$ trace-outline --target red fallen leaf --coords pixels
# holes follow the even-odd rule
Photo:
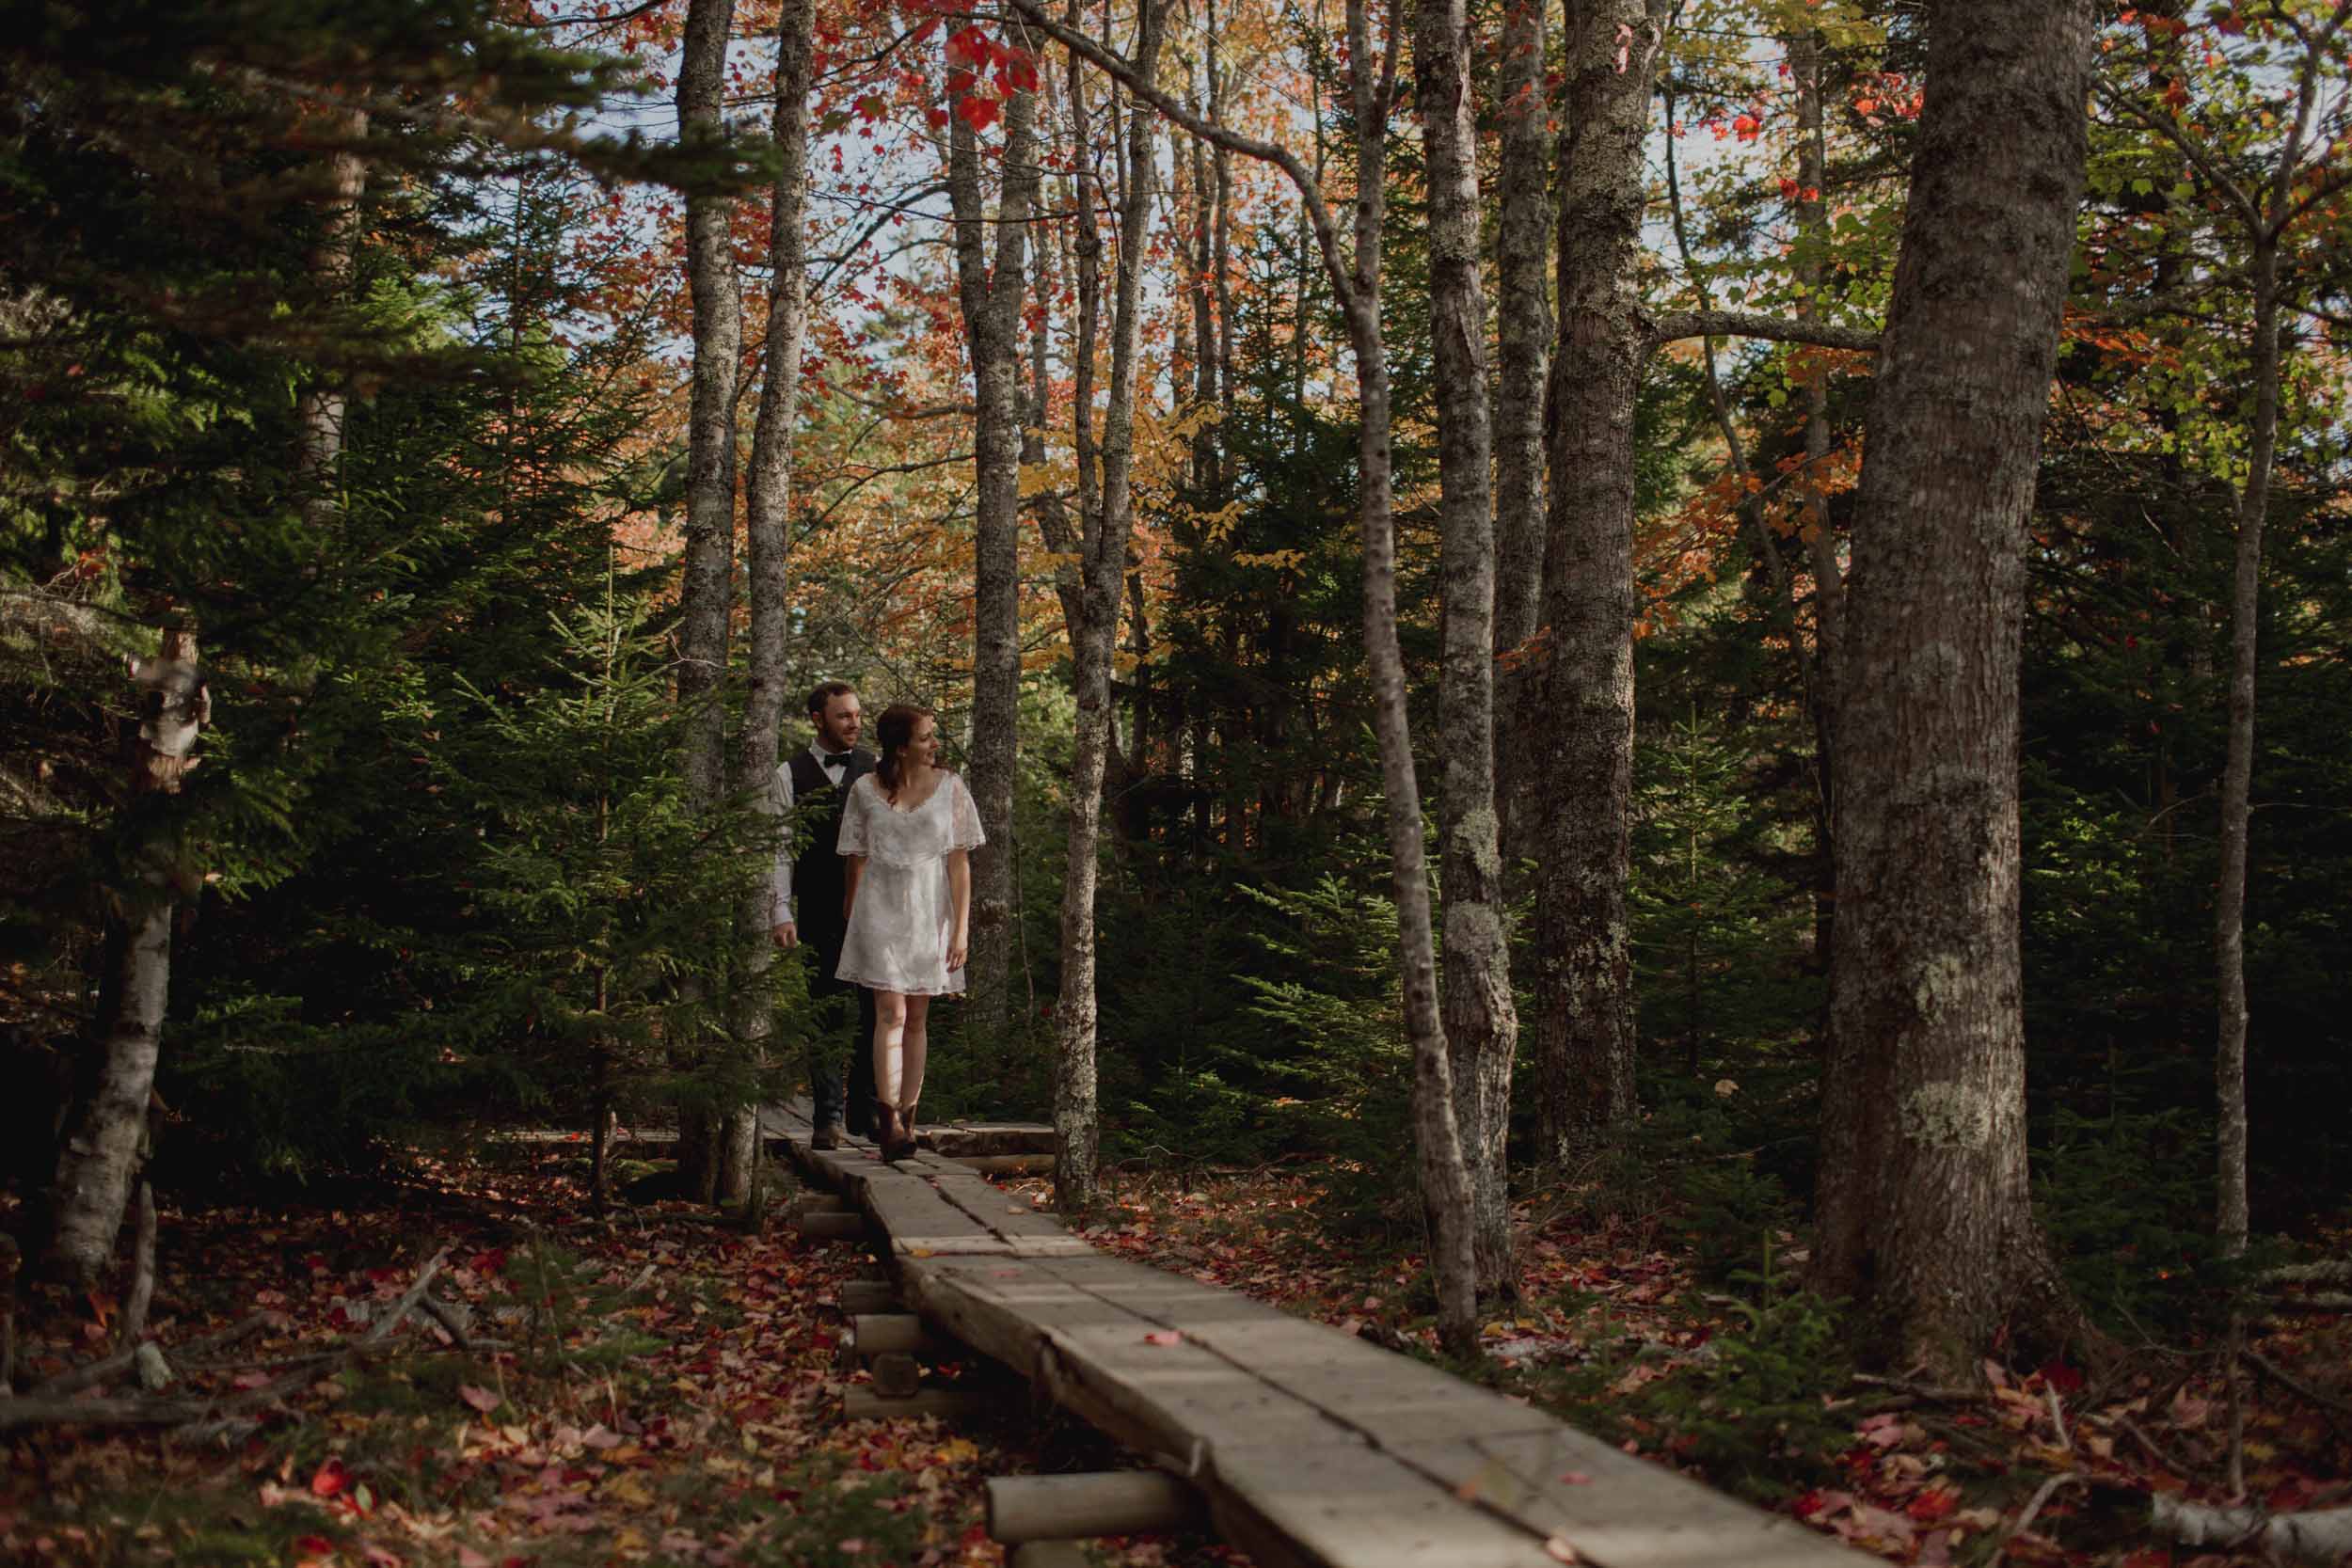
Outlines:
[[[461,1544],[458,1547],[456,1560],[459,1568],[492,1568],[491,1560],[479,1551]]]
[[[1579,1471],[1569,1471],[1562,1473],[1558,1479],[1563,1483],[1576,1485],[1590,1484],[1595,1480],[1590,1474]]]
[[[310,1488],[313,1495],[323,1497],[333,1497],[344,1491],[350,1483],[350,1476],[340,1458],[330,1457],[320,1465],[310,1480]]]
[[[1181,1331],[1172,1330],[1148,1331],[1143,1337],[1143,1342],[1163,1346],[1173,1346],[1183,1342],[1184,1337]]]
[[[237,1374],[231,1379],[232,1386],[243,1389],[248,1389],[262,1386],[270,1381],[270,1373],[258,1370],[250,1370]]]
[[[404,1568],[403,1560],[389,1550],[373,1543],[362,1542],[361,1546],[366,1561],[373,1568]]]
[[[336,1549],[333,1542],[323,1536],[315,1534],[308,1534],[296,1538],[292,1544],[296,1551],[307,1556],[328,1556]]]
[[[1565,1564],[1576,1564],[1581,1560],[1573,1545],[1561,1536],[1555,1534],[1547,1538],[1544,1546],[1546,1553],[1557,1561]]]
[[[470,1384],[459,1384],[458,1392],[464,1402],[480,1412],[487,1414],[496,1410],[503,1402],[501,1396],[494,1392]]]
[[[2073,1394],[2084,1386],[2085,1379],[2083,1372],[2057,1359],[2053,1359],[2042,1364],[2038,1370],[2046,1386],[2055,1389],[2063,1395]]]
[[[1922,1524],[1930,1524],[1947,1517],[1956,1510],[1959,1500],[1957,1493],[1946,1488],[1933,1488],[1920,1493],[1911,1500],[1906,1512],[1914,1521]]]

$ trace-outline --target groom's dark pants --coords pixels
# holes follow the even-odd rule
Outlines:
[[[821,925],[801,925],[801,941],[810,959],[808,991],[820,1015],[817,1032],[812,1036],[809,1067],[815,1124],[844,1122],[851,1133],[870,1136],[875,1092],[872,1061],[875,1006],[870,990],[834,978],[846,929],[838,920]],[[845,1064],[838,1045],[853,1025]],[[829,1068],[823,1058],[834,1058]]]

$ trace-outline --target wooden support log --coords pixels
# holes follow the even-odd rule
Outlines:
[[[854,1341],[860,1355],[871,1356],[896,1353],[935,1358],[942,1351],[950,1349],[930,1333],[919,1315],[897,1312],[854,1315],[851,1320]]]
[[[845,1418],[851,1420],[898,1418],[903,1417],[937,1417],[944,1419],[967,1419],[993,1413],[1006,1407],[1004,1394],[945,1388],[922,1388],[909,1396],[897,1399],[884,1398],[868,1386],[853,1386],[844,1390],[843,1408]]]
[[[842,1240],[862,1238],[866,1232],[867,1223],[863,1214],[845,1212],[799,1212],[795,1218],[796,1227],[805,1235],[818,1240]]]
[[[843,1212],[851,1212],[845,1200],[835,1194],[818,1191],[803,1192],[794,1206],[795,1214]]]
[[[1051,1153],[1056,1147],[1056,1130],[1049,1124],[949,1124],[923,1129],[917,1135],[918,1145],[950,1158],[961,1159],[976,1155],[1013,1155]]]
[[[1003,1154],[950,1156],[961,1164],[984,1175],[1030,1175],[1049,1173],[1054,1168],[1055,1157],[1050,1153],[1009,1153]]]
[[[859,1279],[846,1282],[837,1292],[837,1304],[842,1311],[853,1319],[874,1314],[894,1314],[902,1310],[895,1289],[884,1281]]]
[[[1070,1541],[1038,1541],[1024,1544],[1009,1555],[1008,1568],[1092,1568],[1092,1559],[1080,1547]]]
[[[1200,1517],[1199,1497],[1185,1481],[1161,1471],[1136,1470],[1057,1475],[993,1478],[986,1483],[988,1532],[993,1539],[1009,1544],[1035,1541],[1089,1538],[1178,1528]]]
[[[873,1388],[879,1396],[888,1399],[903,1399],[915,1393],[920,1386],[921,1370],[914,1356],[901,1351],[875,1355],[872,1360]]]

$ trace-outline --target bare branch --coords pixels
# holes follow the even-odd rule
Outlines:
[[[1646,354],[1668,342],[1695,338],[1741,337],[1860,352],[1876,352],[1882,334],[1874,329],[1733,310],[1710,309],[1669,313],[1648,317],[1645,340]]]
[[[1352,311],[1355,293],[1349,272],[1339,253],[1337,236],[1320,183],[1289,150],[1277,143],[1261,140],[1202,118],[1156,87],[1142,84],[1132,62],[1081,32],[1074,31],[1045,14],[1034,0],[1007,0],[1033,27],[1113,77],[1176,125],[1216,147],[1276,166],[1294,182],[1306,206],[1340,305]]]

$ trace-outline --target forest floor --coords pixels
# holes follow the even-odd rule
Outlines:
[[[844,1422],[839,1291],[862,1261],[856,1245],[805,1242],[780,1220],[752,1238],[683,1203],[641,1203],[598,1219],[583,1202],[577,1148],[505,1147],[496,1161],[426,1162],[400,1186],[164,1211],[151,1332],[167,1350],[235,1328],[240,1337],[183,1366],[183,1385],[229,1398],[279,1382],[284,1392],[217,1432],[15,1425],[0,1477],[0,1560],[37,1564],[185,1563],[570,1568],[614,1562],[986,1568],[1004,1559],[982,1527],[985,1479],[1118,1464],[1102,1438],[1006,1387],[1003,1416],[952,1429],[930,1420]],[[1939,1391],[1849,1381],[1831,1319],[1804,1295],[1711,1292],[1657,1221],[1599,1220],[1571,1203],[1528,1219],[1526,1287],[1518,1308],[1488,1324],[1483,1379],[1898,1562],[2223,1566],[2264,1561],[2257,1552],[2166,1544],[2147,1526],[2152,1498],[2222,1497],[2228,1403],[2209,1365],[2154,1358],[2093,1388],[2067,1366],[1992,1370],[1989,1389]],[[1082,1231],[1105,1249],[1184,1272],[1414,1354],[1433,1354],[1420,1260],[1346,1219],[1331,1167],[1294,1165],[1219,1175],[1119,1175]],[[2251,1388],[2244,1411],[2249,1490],[2279,1512],[2352,1501],[2352,1407],[2344,1395],[2352,1345],[2342,1316],[2309,1315],[2264,1331],[2255,1346],[2280,1374]],[[101,1295],[74,1303],[70,1335],[20,1347],[21,1389],[103,1354],[118,1304]],[[1139,1537],[1099,1544],[1105,1568],[1200,1568],[1247,1560],[1209,1537]],[[446,1317],[413,1311],[369,1341],[443,1248],[430,1291]],[[1049,1207],[1050,1184],[1031,1180],[1007,1189]]]

